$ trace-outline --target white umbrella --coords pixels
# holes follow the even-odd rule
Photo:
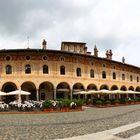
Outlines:
[[[140,94],[140,92],[129,90],[125,91],[127,94]]]
[[[1,95],[5,96],[7,94],[4,92],[0,91],[0,96],[3,96]]]
[[[7,93],[6,95],[18,95],[19,97],[18,101],[21,102],[21,95],[30,95],[31,93],[26,91],[20,90],[15,90],[17,91],[12,91]]]
[[[112,94],[125,94],[126,92],[127,91],[119,90],[114,90],[113,89]]]
[[[31,93],[26,91],[20,90],[14,90],[16,91],[12,91],[5,94],[8,95],[20,95],[18,94],[23,95],[30,95]]]
[[[98,90],[97,93],[100,94],[108,94],[112,93],[112,91],[104,89],[100,89],[102,90]]]

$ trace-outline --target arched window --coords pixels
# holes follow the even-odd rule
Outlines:
[[[113,79],[116,79],[116,73],[114,71],[112,77],[113,75]]]
[[[106,79],[106,72],[104,70],[102,73],[102,78],[105,79]]]
[[[79,78],[81,75],[81,68],[77,68],[76,70],[76,74]]]
[[[139,77],[137,75],[137,82],[139,82]]]
[[[125,74],[122,74],[122,80],[125,80]]]
[[[48,65],[43,65],[43,74],[48,74],[49,70],[48,72]]]
[[[92,68],[90,71],[90,77],[93,78],[94,78],[94,70]]]
[[[26,66],[25,64],[25,72],[26,74],[30,74],[31,72],[31,67],[28,63]]]
[[[131,74],[130,77],[130,81],[133,81],[133,78]]]
[[[65,67],[64,66],[60,66],[60,73],[61,75],[65,75]]]
[[[7,75],[8,74],[12,74],[12,69],[11,65],[7,65],[5,69]]]

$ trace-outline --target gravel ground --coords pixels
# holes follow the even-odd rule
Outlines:
[[[116,107],[106,108],[85,108],[85,110],[80,112],[55,113],[43,114],[4,114],[6,115],[1,114],[0,117],[0,140],[51,140],[53,139],[69,137],[81,135],[97,132],[113,128],[123,125],[128,124],[135,122],[140,121],[140,105],[133,105],[129,106]]]

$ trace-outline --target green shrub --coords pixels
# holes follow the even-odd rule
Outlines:
[[[107,100],[103,103],[107,104],[111,104],[111,101],[109,100]]]
[[[120,103],[120,100],[114,100],[114,103]]]
[[[102,103],[102,101],[101,100],[97,100],[96,103],[97,105],[101,105]]]
[[[76,105],[78,106],[82,106],[84,103],[84,101],[80,99],[76,99],[78,100],[75,100]]]
[[[42,105],[43,108],[49,108],[53,107],[52,102],[49,100],[45,100]]]

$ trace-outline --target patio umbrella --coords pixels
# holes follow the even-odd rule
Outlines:
[[[19,97],[18,101],[21,102],[21,95],[30,95],[31,93],[26,91],[20,90],[17,90],[9,92],[5,95],[18,95]]]
[[[100,94],[108,94],[112,93],[112,91],[104,89],[100,89],[102,90],[98,90],[97,93]]]
[[[4,92],[0,91],[0,96],[5,96],[7,94]]]

